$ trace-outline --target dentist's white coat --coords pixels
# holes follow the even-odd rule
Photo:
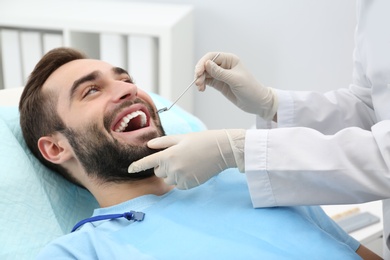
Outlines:
[[[347,88],[326,93],[278,91],[280,105],[277,113],[278,121],[278,128],[271,130],[249,130],[246,135],[245,154],[245,169],[253,203],[255,207],[320,204],[357,203],[384,199],[384,234],[385,242],[389,239],[390,227],[390,168],[390,0],[363,0],[357,2],[357,10],[358,24],[356,30],[355,41],[353,83]],[[390,259],[390,249],[385,245],[385,259]],[[258,120],[258,128],[265,127]]]

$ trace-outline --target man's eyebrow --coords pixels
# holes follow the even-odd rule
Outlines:
[[[96,80],[99,76],[100,73],[98,71],[94,71],[80,78],[75,81],[74,82],[70,90],[70,94],[69,95],[70,99],[70,103],[72,103],[75,94],[78,88],[79,87],[84,83],[90,81]]]
[[[119,67],[113,67],[112,70],[115,74],[119,75],[121,74],[125,74],[129,76],[131,75],[124,69]]]

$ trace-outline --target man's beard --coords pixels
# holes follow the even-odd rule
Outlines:
[[[75,130],[67,127],[63,132],[67,138],[81,164],[88,175],[97,179],[100,183],[115,182],[117,183],[148,178],[154,175],[154,169],[150,169],[134,174],[129,174],[127,170],[129,165],[133,162],[158,151],[147,148],[146,141],[160,136],[165,135],[164,131],[159,121],[156,116],[152,115],[151,121],[153,119],[157,127],[158,131],[142,136],[145,141],[145,145],[139,146],[121,143],[111,135],[110,139],[96,123],[90,123],[81,130]],[[107,115],[105,122],[110,120]]]

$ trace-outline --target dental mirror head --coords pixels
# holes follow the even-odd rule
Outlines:
[[[167,111],[168,109],[169,108],[165,107],[163,108],[162,108],[158,110],[157,109],[157,113],[159,113]]]

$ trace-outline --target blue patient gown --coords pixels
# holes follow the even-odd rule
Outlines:
[[[361,259],[354,252],[360,244],[344,232],[330,219],[325,214],[320,207],[282,207],[255,209],[252,206],[246,182],[245,176],[232,169],[223,172],[203,185],[190,190],[174,190],[162,196],[148,195],[136,198],[111,207],[96,209],[93,215],[116,214],[132,210],[145,212],[145,219],[141,222],[132,222],[123,218],[87,223],[75,232],[59,238],[46,246],[39,256],[38,259],[155,259],[315,259]]]

